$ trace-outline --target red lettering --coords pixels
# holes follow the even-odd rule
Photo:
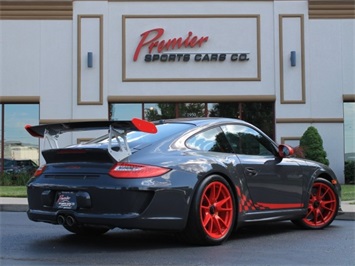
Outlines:
[[[176,45],[179,49],[182,45],[182,39],[181,37],[177,39],[176,38],[170,39],[166,42],[166,47],[172,47],[172,49],[175,49]]]
[[[194,36],[192,32],[188,32],[188,36],[183,40],[182,36],[178,38],[173,38],[166,40],[158,40],[164,34],[164,29],[160,28],[156,28],[142,33],[141,35],[141,39],[135,51],[133,59],[135,61],[137,60],[141,50],[143,47],[148,45],[148,53],[152,53],[155,47],[159,53],[163,52],[164,50],[168,51],[169,50],[179,49],[183,46],[187,48],[188,47],[192,48],[198,45],[200,47],[206,42],[207,42],[209,37],[207,36],[202,37]],[[149,35],[154,34],[153,37]]]
[[[157,28],[145,32],[141,34],[141,40],[138,45],[134,54],[133,60],[136,61],[138,58],[140,51],[141,50],[143,46],[147,45],[158,39],[163,35],[164,31],[165,30],[161,28]],[[147,41],[146,40],[150,34],[152,32],[156,32],[156,35],[151,39]],[[151,53],[151,50],[154,48],[149,46],[150,50],[149,53]]]
[[[208,41],[208,36],[204,37],[202,37],[196,42],[200,45],[198,46],[201,47],[203,43]]]
[[[157,49],[160,54],[163,50],[165,46],[165,41],[163,40],[160,42],[159,43]]]
[[[188,33],[188,37],[185,39],[184,43],[185,47],[188,47],[190,40],[190,38],[193,33],[191,31]]]
[[[192,48],[196,45],[197,41],[197,37],[195,35],[190,42],[189,44],[191,48],[192,46]]]

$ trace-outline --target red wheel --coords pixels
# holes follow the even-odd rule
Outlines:
[[[212,175],[203,180],[197,189],[193,198],[187,224],[186,229],[177,236],[181,239],[195,244],[210,245],[219,245],[225,241],[233,231],[236,214],[236,205],[234,195],[227,181],[219,175]]]
[[[321,229],[326,227],[333,221],[337,214],[339,206],[339,201],[338,196],[332,184],[328,181],[324,179],[317,179],[314,183],[312,187],[309,201],[308,206],[308,210],[306,215],[303,219],[294,221],[304,227],[314,229]]]
[[[231,227],[233,220],[234,215],[233,198],[230,191],[227,186],[223,183],[218,181],[214,181],[207,186],[203,192],[200,204],[200,216],[202,225],[206,233],[210,238],[215,239],[219,239],[224,237],[229,231]]]

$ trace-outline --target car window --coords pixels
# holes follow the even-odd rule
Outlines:
[[[127,141],[130,148],[133,148],[152,143],[160,140],[177,133],[185,131],[195,126],[193,124],[175,123],[170,123],[166,124],[160,124],[156,125],[158,130],[157,133],[153,134],[143,132],[139,131],[132,131],[127,134]],[[86,144],[99,143],[108,143],[108,135],[106,135],[90,141]],[[117,142],[113,139],[113,143]]]
[[[204,151],[221,152],[231,152],[232,150],[227,141],[221,128],[217,127],[216,128],[210,129],[199,133],[189,138],[186,142],[186,146],[191,149]]]
[[[264,136],[260,133],[252,128],[242,125],[226,125],[222,127],[227,139],[232,147],[235,153],[239,154],[250,155],[273,155],[275,150],[272,144],[269,139]]]

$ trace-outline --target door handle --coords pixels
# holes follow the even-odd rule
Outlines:
[[[257,172],[254,168],[246,167],[244,171],[247,176],[256,176],[257,174]]]

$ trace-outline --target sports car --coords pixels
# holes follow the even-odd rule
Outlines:
[[[294,157],[292,148],[284,144],[278,145],[258,128],[242,120],[226,118],[202,118],[174,119],[151,122],[135,118],[130,121],[96,121],[26,126],[26,130],[33,136],[43,138],[48,145],[41,151],[46,164],[40,166],[28,183],[27,188],[29,209],[27,213],[30,220],[61,225],[70,232],[78,234],[102,234],[114,228],[169,231],[176,234],[179,239],[201,245],[218,245],[226,241],[237,228],[254,223],[288,220],[301,227],[311,229],[322,229],[330,225],[341,209],[340,204],[341,187],[333,171],[328,167],[319,163]],[[64,133],[99,130],[102,136],[82,143],[59,148],[58,140]]]

